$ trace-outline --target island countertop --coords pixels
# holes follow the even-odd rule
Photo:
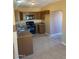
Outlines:
[[[26,31],[17,33],[18,38],[28,37],[32,37],[32,34],[29,32],[24,32]]]
[[[16,35],[18,35],[18,41],[17,39],[18,43],[18,49],[19,55],[27,55],[25,56],[32,54],[33,54],[33,45],[32,34],[29,32],[20,32]]]

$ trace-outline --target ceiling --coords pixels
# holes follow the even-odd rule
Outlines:
[[[49,3],[53,3],[57,1],[61,1],[59,0],[14,0],[14,7],[42,7],[48,5]]]

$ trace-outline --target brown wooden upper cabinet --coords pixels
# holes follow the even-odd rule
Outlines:
[[[33,15],[34,17],[34,19],[39,19],[44,20],[45,19],[45,15],[50,13],[49,10],[43,10],[45,11],[35,12],[28,12],[29,14],[27,15]],[[23,12],[19,12],[20,14],[20,21],[24,20],[23,19]]]
[[[45,15],[50,13],[49,10],[45,10],[45,11],[36,12],[34,13],[35,19],[40,19],[44,20],[45,19]]]
[[[35,19],[41,19],[40,12],[35,12],[34,15]]]
[[[45,11],[41,11],[40,14],[41,19],[44,20],[45,19],[45,15],[50,13],[50,11],[48,10],[43,10]]]
[[[45,11],[41,11],[41,12],[43,15],[48,14],[51,12],[48,10],[43,10]]]
[[[20,17],[20,21],[24,20],[23,19],[23,12],[19,12]]]

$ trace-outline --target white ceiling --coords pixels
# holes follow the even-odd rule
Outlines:
[[[50,3],[53,3],[57,1],[61,1],[59,0],[14,0],[14,6],[17,7],[42,7]],[[34,5],[30,4],[33,2],[36,4]],[[18,1],[21,1],[21,3],[16,2]]]

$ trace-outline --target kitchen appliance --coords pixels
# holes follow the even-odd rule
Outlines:
[[[32,21],[28,21],[30,22],[26,22],[26,24],[28,32],[32,32],[30,33],[34,34],[36,33],[36,26],[34,22]]]
[[[26,20],[33,20],[34,19],[34,15],[26,15]]]

